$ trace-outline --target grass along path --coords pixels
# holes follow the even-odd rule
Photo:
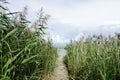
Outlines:
[[[57,67],[55,69],[53,75],[52,75],[50,80],[68,80],[68,73],[65,65],[63,61],[64,56],[63,55],[59,55],[59,56],[56,62]]]

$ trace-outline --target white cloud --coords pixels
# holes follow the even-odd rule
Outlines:
[[[120,4],[119,6],[120,1],[116,2],[111,2],[107,1],[109,2],[107,3],[103,1],[100,2],[100,1],[97,2],[96,0],[95,2],[89,3],[88,4],[75,6],[74,8],[69,8],[71,9],[61,11],[57,11],[57,14],[56,12],[55,15],[52,15],[55,17],[60,21],[63,23],[72,24],[70,25],[78,26],[82,26],[84,29],[85,27],[88,28],[88,27],[95,28],[97,26],[101,25],[109,21],[112,22],[120,21],[120,9],[119,11],[120,6]],[[51,13],[53,14],[55,13],[53,13]]]
[[[78,0],[72,1],[73,0],[67,1],[69,2],[73,2],[73,5],[72,6],[68,5],[67,4],[65,0],[52,0],[54,1],[48,0],[44,0],[38,1],[40,0],[33,0],[35,1],[31,0],[27,1],[23,0],[17,1],[12,2],[12,0],[10,0],[13,6],[13,3],[16,8],[17,6],[18,5],[28,5],[29,7],[32,11],[29,12],[33,15],[35,14],[32,13],[34,13],[38,10],[43,6],[45,9],[45,11],[51,15],[52,15],[52,19],[53,18],[60,22],[60,23],[67,24],[71,25],[75,27],[79,27],[85,29],[89,28],[87,27],[96,28],[96,26],[102,25],[107,23],[108,25],[110,21],[110,24],[116,22],[114,23],[120,24],[120,9],[119,11],[120,5],[119,6],[120,0],[87,0],[85,1],[87,2],[83,3],[82,2]],[[31,15],[29,16],[31,19]],[[32,16],[32,18],[33,17],[35,16]],[[76,1],[76,3],[74,2]],[[15,5],[16,3],[17,5]]]
[[[66,39],[65,35],[70,32],[72,32],[73,28],[75,30],[76,28],[79,32],[84,31],[89,31],[102,32],[107,31],[110,29],[111,31],[105,33],[107,33],[117,31],[120,29],[120,25],[117,24],[120,24],[120,0],[33,0],[10,0],[11,4],[9,7],[14,10],[18,10],[19,11],[23,6],[28,5],[29,7],[29,17],[32,21],[35,17],[35,13],[42,7],[45,9],[45,12],[51,15],[50,24],[54,24],[59,23],[65,26],[61,26],[61,28],[56,25],[52,28],[56,28],[55,31],[49,31],[52,33],[51,36],[53,40],[54,43],[65,43],[69,42],[69,39]],[[75,40],[76,40],[80,39],[78,38],[84,35],[83,33],[78,33],[80,34],[76,35]],[[102,30],[99,26],[101,25],[107,25],[102,28]],[[59,30],[64,30],[60,32],[58,33],[57,31]],[[111,25],[119,25],[117,26],[113,26],[109,27]],[[73,35],[74,33],[76,31],[73,31]],[[71,3],[70,4],[70,5],[67,4]],[[108,24],[109,26],[107,26]],[[82,2],[83,1],[85,2]],[[69,3],[66,3],[67,2]],[[68,30],[65,30],[66,29]],[[65,33],[66,32],[68,33]]]
[[[60,35],[56,33],[50,29],[46,31],[48,35],[45,36],[44,39],[48,40],[48,38],[51,39],[54,44],[60,43],[63,44],[69,43],[70,40],[65,38],[65,37]]]
[[[64,38],[65,37],[63,37],[59,35],[52,35],[51,38],[52,36],[52,41],[55,43],[69,43],[69,40]]]

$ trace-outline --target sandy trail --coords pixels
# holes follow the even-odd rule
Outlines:
[[[52,75],[50,80],[69,80],[68,77],[68,73],[65,65],[63,61],[63,57],[65,57],[60,55],[57,60],[56,63],[57,66],[54,71],[53,75]]]

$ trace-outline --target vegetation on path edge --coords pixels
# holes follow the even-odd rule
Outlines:
[[[105,37],[101,35],[97,36],[98,35],[90,36],[84,40],[83,36],[79,41],[70,41],[72,42],[68,45],[67,45],[65,49],[66,49],[68,53],[65,57],[64,61],[68,69],[69,77],[70,75],[70,80],[120,80],[120,34],[116,34],[116,35],[112,37],[113,36]]]
[[[49,16],[43,13],[43,10],[41,9],[38,15],[38,19],[30,26],[28,25],[32,23],[26,19],[27,9],[26,7],[25,7],[22,12],[11,12],[8,8],[4,7],[3,6],[4,3],[7,3],[6,0],[1,0],[0,3],[0,80],[43,80],[45,76],[46,75],[51,74],[55,67],[55,63],[57,56],[57,49],[53,47],[51,40],[48,39],[47,41],[43,38],[45,34],[45,30],[46,28],[45,26],[47,22]]]

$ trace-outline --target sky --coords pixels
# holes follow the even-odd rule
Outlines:
[[[18,11],[22,10],[23,7],[27,5],[28,7],[28,18],[31,22],[32,21],[36,18],[35,16],[36,12],[41,9],[41,6],[44,10],[44,12],[52,16],[50,18],[47,26],[48,28],[48,33],[49,35],[52,39],[54,44],[64,44],[69,43],[70,40],[79,40],[80,37],[94,34],[101,34],[105,35],[112,34],[116,32],[120,32],[120,0],[9,0],[10,4],[7,6],[13,11]]]

